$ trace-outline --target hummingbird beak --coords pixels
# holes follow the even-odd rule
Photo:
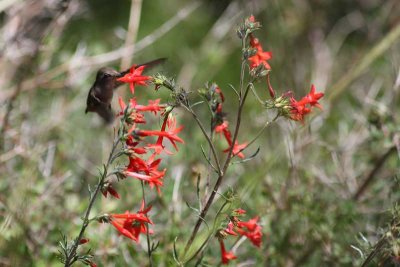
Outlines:
[[[120,78],[124,76],[128,73],[129,73],[129,70],[127,71],[120,72],[120,73],[116,75],[116,78]]]

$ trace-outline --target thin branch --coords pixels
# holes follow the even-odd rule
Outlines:
[[[101,177],[99,180],[94,193],[90,192],[90,199],[89,204],[84,216],[82,225],[78,237],[74,241],[73,245],[67,256],[65,260],[65,267],[70,267],[76,260],[76,251],[78,247],[79,243],[83,236],[90,222],[89,217],[95,201],[101,189],[102,185],[104,181],[107,176],[108,170],[112,162],[113,155],[120,141],[119,135],[114,141],[108,160],[106,165],[104,165],[104,169]]]
[[[264,101],[259,97],[254,88],[254,86],[251,86],[251,90],[254,96],[255,96],[259,103],[263,105],[264,103],[265,105],[265,101]]]
[[[122,57],[121,62],[120,69],[122,70],[126,69],[130,66],[135,49],[135,44],[139,27],[141,14],[142,0],[132,0],[131,3],[130,16],[129,20],[128,29],[125,41],[125,47],[130,46],[128,45],[132,44],[132,53]]]
[[[168,32],[174,28],[177,24],[186,18],[196,10],[203,3],[200,1],[194,1],[177,12],[175,16],[170,19],[158,28],[135,44],[128,46],[123,46],[113,51],[106,53],[94,56],[83,57],[79,60],[69,61],[57,66],[50,70],[44,73],[36,75],[29,79],[24,80],[22,84],[22,91],[31,90],[42,84],[44,84],[62,74],[68,71],[72,71],[78,68],[87,67],[94,67],[103,65],[117,61],[124,57],[136,54],[143,50],[166,34]],[[0,102],[9,97],[12,91],[15,90],[15,85],[9,90],[0,96]]]
[[[1,146],[4,150],[5,138],[5,133],[9,125],[9,118],[13,109],[14,105],[14,103],[18,97],[21,91],[22,87],[22,83],[20,81],[17,85],[15,90],[13,94],[8,101],[5,116],[4,114],[3,120],[2,127],[0,131],[0,148]]]
[[[244,148],[240,150],[237,154],[243,151],[252,145],[260,136],[263,132],[269,125],[277,120],[280,116],[279,112],[274,118],[272,121],[267,121],[264,125],[259,131],[256,135]]]
[[[400,24],[398,24],[377,44],[358,62],[354,66],[354,68],[351,68],[351,71],[346,73],[338,82],[333,85],[327,94],[328,99],[332,104],[337,98],[350,84],[352,82],[358,77],[378,58],[388,49],[394,44],[400,40]]]
[[[207,133],[202,123],[199,119],[196,113],[190,108],[184,105],[182,105],[188,112],[192,114],[192,115],[202,132],[208,143],[210,147],[215,161],[217,166],[215,167],[218,169],[218,173],[221,174],[221,168],[220,164],[215,147]]]
[[[212,169],[216,170],[214,171],[218,173],[218,169],[213,165],[211,161],[210,156],[207,156],[205,152],[203,147],[201,146],[200,145],[201,149],[203,155],[210,167],[212,167]],[[207,193],[208,192],[204,193],[207,194]],[[207,183],[209,182],[208,180]],[[207,189],[207,186],[206,187]]]
[[[212,154],[211,147],[210,146],[208,153],[207,161],[209,162],[208,170],[207,172],[206,183],[204,193],[203,205],[205,204],[208,193],[210,187],[211,175],[211,168],[212,168],[216,171],[217,175],[219,173],[216,169],[211,163],[211,152]],[[213,143],[214,133],[214,132],[212,120],[212,116],[211,115],[210,130],[210,138]],[[209,104],[208,102],[208,106],[211,108]]]
[[[147,224],[146,230],[147,248],[149,262],[149,266],[151,267],[153,266],[152,261],[152,251],[150,243],[149,225]],[[144,181],[141,181],[142,192],[143,206],[146,207],[145,193],[144,186]],[[145,215],[147,218],[148,220],[148,216],[147,214]]]
[[[374,167],[373,168],[366,177],[364,181],[353,196],[353,200],[358,201],[359,199],[363,194],[367,188],[371,183],[376,176],[376,175],[379,171],[383,165],[390,156],[397,151],[396,147],[392,146],[377,160]]]
[[[244,93],[243,94],[244,74],[244,70],[246,65],[246,61],[244,58],[241,65],[240,84],[239,98],[240,96],[236,124],[232,144],[230,148],[221,172],[219,173],[218,178],[210,195],[201,213],[200,214],[200,218],[205,218],[206,215],[217,193],[230,162],[232,158],[233,148],[238,136],[238,134],[241,122],[241,118],[244,105],[247,96],[250,89],[250,85],[252,81],[248,84]],[[199,230],[203,220],[198,219],[193,230],[191,235],[185,247],[184,251],[185,255],[189,250],[189,249],[193,242]],[[242,41],[242,48],[244,49],[246,44],[244,38]]]

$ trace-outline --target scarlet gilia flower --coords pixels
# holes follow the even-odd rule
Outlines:
[[[250,18],[249,16],[247,20],[252,23],[256,22],[254,15],[251,15]]]
[[[136,213],[130,213],[127,211],[123,214],[110,214],[110,223],[123,235],[135,241],[135,242],[139,242],[139,235],[142,233],[147,233],[147,224],[153,224],[151,220],[147,217],[147,213],[151,210],[151,206],[145,209],[144,208],[144,202],[142,202],[142,206],[140,210]]]
[[[234,223],[231,220],[228,224],[226,229],[224,230],[226,234],[233,235],[233,236],[237,236],[237,233],[234,231],[235,227]]]
[[[163,140],[164,136],[163,135],[159,135],[157,140],[156,143],[152,144],[148,144],[147,143],[146,148],[150,149],[154,149],[154,155],[158,155],[162,152],[164,151],[167,155],[172,155],[173,153],[166,149],[164,145],[163,144]],[[174,122],[176,125],[175,119],[170,115],[169,115],[165,117],[161,128],[161,132],[165,132],[167,125],[172,126],[173,126]]]
[[[230,235],[237,236],[237,235],[246,236],[255,246],[259,247],[261,246],[262,238],[262,227],[258,224],[259,217],[255,217],[246,222],[247,221],[241,221],[238,217],[234,216],[230,217],[230,221],[227,226],[224,230],[225,233]],[[244,214],[246,212],[243,210],[235,210],[236,213],[240,215],[240,214]],[[239,211],[240,213],[236,212]]]
[[[222,134],[229,133],[230,136],[230,133],[228,127],[228,123],[225,119],[222,124],[216,126],[215,128],[215,132]]]
[[[229,146],[227,149],[223,150],[224,153],[228,153],[233,143],[232,140],[231,132],[229,130],[227,121],[224,121],[223,123],[215,127],[215,132],[218,133],[222,133],[224,136]],[[240,144],[236,141],[234,145],[233,146],[232,154],[233,156],[237,155],[238,157],[243,158],[245,157],[243,153],[241,152],[247,145],[247,143]]]
[[[146,121],[143,114],[139,113],[130,103],[127,111],[128,113],[128,115],[127,122],[131,124],[134,123],[142,124],[146,123]],[[124,113],[127,108],[127,106],[121,97],[119,97],[119,105],[121,110],[117,115],[122,116],[120,115],[124,115]]]
[[[170,155],[173,153],[165,149],[165,148],[162,143],[163,139],[163,136],[159,136],[155,144],[149,144],[145,147],[149,149],[154,149],[154,154],[158,155],[159,154],[163,151]],[[161,131],[165,131],[167,123],[168,117],[165,117],[161,128]]]
[[[250,63],[250,69],[253,69],[257,67],[261,64],[264,65],[265,69],[266,69],[270,70],[271,68],[268,62],[266,61],[272,58],[272,52],[267,52],[263,51],[261,44],[257,38],[256,38],[252,35],[250,35],[250,46],[254,49],[256,49],[256,54],[248,58],[248,59]]]
[[[135,138],[131,135],[129,135],[126,140],[127,150],[127,151],[130,155],[135,154],[145,154],[147,151],[145,147],[137,147],[139,144],[139,142],[135,140]]]
[[[87,238],[83,238],[79,240],[79,245],[82,245],[88,243],[90,240]]]
[[[152,78],[149,76],[142,76],[143,71],[146,66],[144,65],[136,68],[135,64],[134,66],[131,67],[130,72],[125,75],[122,77],[117,79],[117,81],[125,83],[129,83],[132,94],[134,94],[135,85],[139,85],[146,86],[147,84],[146,82],[150,80]]]
[[[299,101],[298,102],[294,97],[290,97],[290,107],[291,105],[290,118],[293,120],[299,121],[303,121],[305,115],[309,114],[314,106],[319,108],[322,109],[322,107],[318,102],[318,100],[324,96],[324,93],[316,93],[315,91],[315,87],[316,86],[312,85],[309,93]]]
[[[275,98],[275,92],[273,88],[272,87],[271,83],[270,82],[270,78],[268,73],[267,78],[268,90],[271,97],[271,98]]]
[[[89,265],[91,267],[97,267],[97,264],[93,262],[90,262]]]
[[[236,212],[234,213],[241,215],[246,213],[246,211],[240,208],[233,211]]]
[[[148,136],[156,136],[166,138],[168,139],[177,151],[178,151],[178,146],[177,148],[176,142],[183,143],[185,142],[179,137],[177,135],[183,128],[183,126],[176,128],[176,121],[174,117],[170,116],[169,116],[167,120],[166,125],[168,126],[168,130],[154,131],[156,130],[139,130],[135,131],[136,135],[145,137]]]
[[[149,100],[149,104],[147,106],[145,105],[141,105],[137,104],[136,99],[137,98],[132,98],[131,100],[130,98],[130,103],[131,107],[140,112],[153,112],[156,116],[157,112],[163,111],[165,109],[165,105],[160,105],[160,99],[153,100]]]
[[[151,188],[155,187],[160,194],[160,188],[163,184],[163,178],[167,169],[161,170],[163,171],[158,170],[159,164],[160,166],[161,159],[154,160],[154,156],[152,156],[146,161],[138,157],[129,157],[129,164],[123,173],[125,176],[129,176],[146,182],[150,185]]]
[[[233,253],[234,252],[227,252],[225,248],[224,243],[222,239],[219,239],[219,241],[221,252],[221,260],[222,264],[227,264],[230,263],[228,262],[237,258]]]
[[[258,217],[254,217],[256,218],[251,219],[247,222],[239,221],[237,223],[237,229],[236,229],[239,235],[246,236],[255,246],[259,247],[261,246],[262,236],[262,228],[258,223]]]
[[[245,158],[245,156],[241,151],[245,149],[247,147],[247,143],[240,144],[238,144],[237,140],[233,146],[232,153],[232,155],[236,156],[236,155],[240,158]],[[224,150],[223,151],[224,153],[228,153],[230,151],[230,147]],[[230,146],[233,144],[231,142],[229,145]]]
[[[219,89],[221,88],[217,86],[215,89],[215,91],[220,97],[222,102],[224,102],[225,98],[223,94],[221,89]]]
[[[159,187],[163,186],[163,183],[162,178],[164,177],[166,170],[165,168],[163,171],[156,175],[152,174],[148,175],[136,172],[128,171],[126,171],[122,172],[123,175],[131,177],[147,182],[150,186],[152,189],[154,186],[156,187],[158,192],[160,192],[160,191]]]
[[[257,21],[253,15],[249,16],[251,17],[246,18],[244,22],[239,28],[237,31],[239,38],[242,39],[246,37],[249,34],[253,32],[261,27],[261,24]]]

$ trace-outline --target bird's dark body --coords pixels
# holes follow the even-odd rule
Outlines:
[[[111,123],[114,119],[114,114],[111,107],[111,103],[113,96],[114,90],[119,87],[123,83],[117,81],[118,78],[122,77],[126,74],[129,73],[130,69],[120,72],[108,67],[103,67],[97,72],[96,79],[92,87],[90,88],[87,99],[87,105],[85,113],[92,112],[96,113],[103,118],[106,123]],[[136,68],[144,65],[147,67],[151,67],[159,64],[165,61],[165,58],[161,58],[146,63],[134,66]]]

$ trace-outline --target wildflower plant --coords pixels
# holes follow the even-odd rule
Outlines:
[[[142,235],[147,241],[148,266],[153,264],[153,253],[159,244],[152,242],[153,227],[153,219],[159,211],[154,211],[147,203],[146,188],[154,189],[162,196],[164,181],[170,175],[162,160],[167,156],[173,156],[185,142],[179,135],[184,131],[189,131],[178,123],[174,111],[179,108],[189,113],[201,132],[208,146],[207,150],[201,147],[208,169],[207,180],[202,190],[198,189],[199,207],[193,207],[198,213],[189,237],[179,236],[179,242],[174,243],[171,253],[177,265],[183,266],[196,259],[202,259],[207,246],[219,246],[221,253],[221,264],[227,264],[241,256],[226,246],[226,240],[235,237],[247,239],[249,244],[259,248],[264,241],[264,234],[259,214],[254,216],[248,216],[236,194],[232,191],[220,192],[221,185],[228,179],[227,172],[232,165],[233,159],[237,162],[245,162],[256,155],[248,156],[246,151],[269,125],[280,118],[303,122],[315,107],[322,108],[319,102],[324,94],[317,92],[313,84],[309,93],[300,100],[296,100],[293,93],[288,91],[278,95],[270,83],[272,53],[265,49],[255,34],[262,26],[252,15],[239,26],[237,33],[242,45],[241,69],[238,87],[222,88],[215,83],[210,83],[197,91],[200,101],[193,92],[176,84],[174,80],[161,74],[146,77],[142,74],[146,69],[146,65],[139,66],[133,65],[129,73],[118,79],[119,82],[128,84],[133,95],[137,86],[155,86],[155,91],[163,88],[168,90],[170,94],[169,101],[164,103],[160,99],[150,100],[147,104],[141,103],[133,96],[128,101],[119,98],[120,108],[116,115],[119,119],[119,125],[116,130],[109,158],[102,168],[97,184],[89,190],[90,196],[89,201],[78,236],[70,241],[64,236],[60,244],[60,257],[65,266],[70,266],[79,261],[90,266],[96,266],[96,260],[89,250],[80,247],[88,242],[85,233],[88,226],[97,223],[110,224],[119,234],[138,243]],[[101,196],[124,199],[118,192],[118,187],[123,186],[126,179],[135,179],[142,189],[141,203],[131,203],[132,208],[140,206],[139,211],[117,211],[111,214],[93,215],[91,211],[96,200]],[[240,135],[241,122],[244,118],[244,107],[249,95],[254,95],[262,106],[274,114],[253,138],[245,140]],[[233,90],[236,95],[237,107],[234,121],[229,121],[223,105],[233,99],[227,99],[224,94],[225,90]],[[210,111],[208,129],[197,111],[202,107]],[[148,116],[154,116],[161,121],[161,127],[148,124]],[[225,203],[217,210],[214,202],[217,195],[221,195]],[[254,83],[261,81],[265,90],[256,93]],[[223,138],[226,147],[221,151],[214,144]],[[267,99],[260,98],[264,91],[268,92]],[[218,211],[211,215],[212,207]],[[117,164],[123,159],[126,165]]]

